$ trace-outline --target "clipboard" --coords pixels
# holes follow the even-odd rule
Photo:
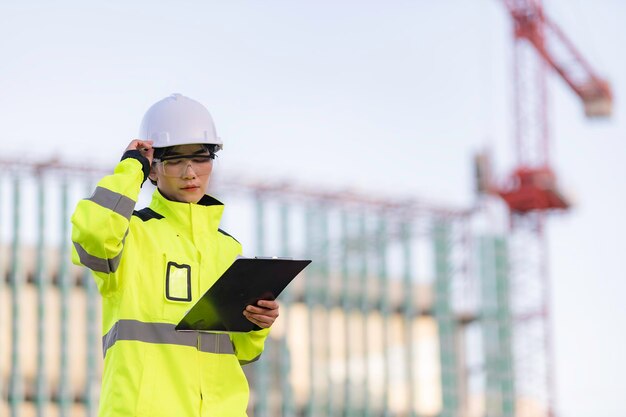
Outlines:
[[[261,328],[249,321],[243,314],[245,307],[250,304],[254,305],[260,300],[275,300],[288,284],[309,264],[312,260],[295,260],[283,258],[237,258],[233,263],[184,316],[174,329],[181,331],[204,331],[247,332]]]

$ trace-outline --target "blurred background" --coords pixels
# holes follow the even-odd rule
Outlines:
[[[626,372],[626,340],[621,326],[626,315],[623,251],[626,165],[625,76],[626,4],[618,0],[520,1],[492,0],[294,2],[280,1],[110,1],[99,5],[65,0],[52,3],[5,1],[0,7],[0,272],[0,415],[96,415],[102,356],[98,297],[88,272],[69,266],[69,218],[77,200],[88,196],[99,178],[112,171],[150,105],[175,92],[202,102],[211,111],[224,146],[217,159],[210,192],[227,205],[222,227],[243,243],[245,255],[309,257],[315,261],[283,296],[281,315],[261,361],[248,369],[252,391],[250,416],[383,416],[624,416],[620,379]],[[146,183],[138,206],[146,205],[153,187]]]

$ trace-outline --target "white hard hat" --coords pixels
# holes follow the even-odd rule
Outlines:
[[[145,114],[142,120],[139,132],[139,139],[148,139],[153,141],[153,147],[158,148],[189,144],[216,144],[216,150],[222,149],[223,145],[222,140],[217,136],[212,117],[206,108],[198,102],[180,94],[173,94],[151,106]]]

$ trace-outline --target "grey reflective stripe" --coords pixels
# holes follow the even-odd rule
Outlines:
[[[92,270],[98,272],[108,273],[115,272],[117,269],[121,260],[122,250],[118,255],[113,258],[109,259],[100,258],[92,255],[87,252],[78,242],[72,242],[75,248],[79,257],[81,264],[82,264]]]
[[[261,356],[261,354],[259,354],[259,355],[250,360],[239,360],[239,362],[242,366],[246,365],[250,363],[256,362]]]
[[[107,350],[120,340],[135,341],[157,344],[169,344],[193,347],[203,352],[226,354],[234,354],[234,349],[228,334],[187,332],[180,332],[175,330],[175,325],[168,323],[148,323],[135,320],[119,320],[103,337],[103,355],[106,356]]]
[[[235,354],[234,350],[233,345],[228,334],[222,333],[198,333],[198,349],[203,352],[214,353],[218,353]]]
[[[125,218],[130,219],[134,209],[136,202],[130,198],[102,187],[98,186],[91,197],[87,199],[101,206],[109,209],[119,214]]]

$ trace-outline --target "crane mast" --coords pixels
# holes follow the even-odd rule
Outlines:
[[[496,184],[487,179],[487,185],[481,185],[480,190],[500,196],[508,206],[511,216],[511,229],[509,249],[509,271],[511,291],[511,311],[513,319],[513,335],[514,387],[516,399],[515,417],[551,417],[555,415],[555,393],[550,304],[550,280],[548,268],[548,248],[545,230],[547,215],[554,210],[567,210],[571,204],[560,190],[550,162],[551,158],[547,85],[547,74],[552,69],[582,101],[585,115],[590,118],[608,117],[611,113],[612,95],[608,82],[599,77],[557,25],[545,15],[542,0],[502,0],[513,22],[514,106],[515,133],[514,137],[515,167],[503,184]]]

